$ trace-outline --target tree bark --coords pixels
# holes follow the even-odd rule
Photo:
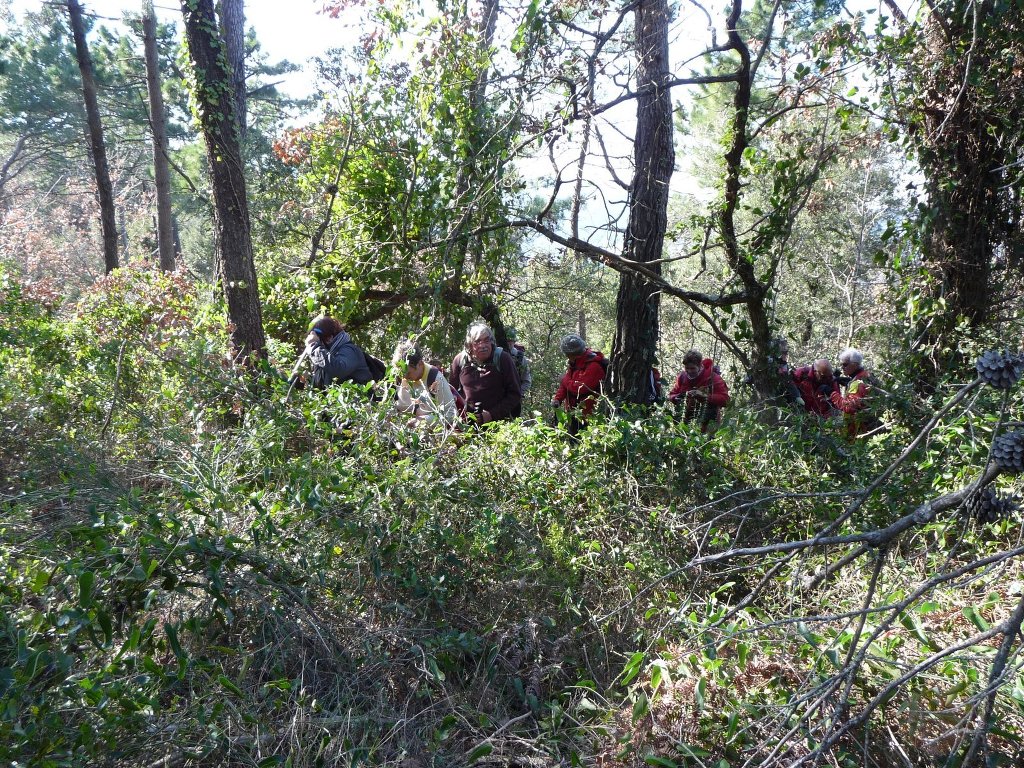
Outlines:
[[[745,304],[750,322],[751,354],[749,361],[751,382],[760,400],[770,400],[776,395],[777,379],[775,372],[769,369],[769,353],[771,337],[771,326],[766,302],[769,286],[758,278],[753,258],[745,252],[736,233],[735,216],[739,207],[742,190],[742,172],[743,156],[748,144],[748,125],[752,90],[753,72],[749,49],[737,29],[742,9],[742,0],[734,0],[727,23],[729,47],[738,53],[740,62],[733,104],[733,115],[730,146],[724,158],[726,166],[725,197],[719,220],[726,257],[730,267],[740,280],[746,297]],[[750,250],[757,251],[756,245]]]
[[[488,128],[485,109],[490,76],[489,63],[484,63],[476,74],[476,78],[470,86],[469,109],[471,121],[466,139],[465,154],[456,179],[453,199],[463,208],[453,228],[451,245],[445,249],[445,259],[451,264],[453,277],[450,282],[456,292],[463,292],[463,280],[470,258],[478,269],[485,247],[480,235],[462,237],[463,233],[471,229],[479,218],[479,205],[477,201],[469,202],[473,196],[472,190],[479,187],[479,165],[478,156],[491,138],[485,134]],[[481,14],[476,21],[474,31],[478,39],[478,50],[482,53],[489,51],[493,43],[497,19],[500,9],[500,0],[482,0]],[[491,324],[497,346],[507,346],[506,332],[497,307],[491,305],[492,315],[484,318]]]
[[[635,168],[629,195],[629,217],[624,243],[625,257],[639,263],[656,262],[648,268],[659,277],[667,219],[669,184],[674,168],[674,151],[668,41],[669,10],[667,0],[641,0],[635,12],[638,65],[637,78],[637,124],[634,151]],[[616,328],[611,361],[611,394],[622,401],[641,404],[648,402],[648,377],[658,350],[660,291],[646,279],[635,273],[622,273],[620,278],[616,310]]]
[[[244,170],[227,65],[218,35],[212,0],[182,0],[181,4],[189,53],[193,68],[199,116],[206,145],[213,187],[214,207],[221,278],[227,306],[232,356],[240,363],[264,355],[265,343],[260,301],[252,247]]]
[[[1019,92],[1019,68],[1006,72],[1006,60],[1013,61],[1013,39],[1019,41],[1019,10],[998,10],[989,2],[974,4],[958,1],[933,11],[923,29],[924,79],[916,96],[918,154],[930,208],[923,220],[921,247],[930,277],[924,295],[943,301],[943,308],[924,315],[916,350],[921,361],[918,391],[931,395],[942,373],[968,364],[959,350],[960,320],[973,330],[989,326],[1002,286],[992,280],[998,253],[1011,248],[1015,235],[1007,223],[1020,217],[1020,203],[1006,174],[998,171],[1019,160],[1020,125],[1024,104]]]
[[[245,27],[244,0],[219,0],[220,12],[221,32],[225,46],[226,58],[230,74],[230,79],[240,139],[244,143],[247,130],[247,95],[245,71]]]
[[[94,165],[97,184],[97,195],[100,208],[105,270],[108,274],[119,266],[118,241],[114,200],[97,97],[97,91],[92,62],[86,40],[82,9],[77,0],[66,0],[76,51],[76,56],[81,74],[87,121],[87,138]]]
[[[151,0],[145,3],[142,21],[153,149],[157,215],[157,235],[160,270],[173,271],[175,267],[174,237],[172,220],[170,172],[168,158],[168,143],[156,38],[157,21]]]

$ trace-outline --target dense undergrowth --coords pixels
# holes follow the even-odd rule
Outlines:
[[[0,474],[3,480],[0,520],[0,763],[18,765],[608,765],[791,765],[816,759],[834,765],[960,765],[993,697],[988,737],[969,759],[1011,764],[1024,728],[1024,684],[1013,634],[1000,674],[989,680],[1024,590],[1018,517],[979,524],[953,505],[879,544],[857,539],[973,482],[982,472],[999,419],[1021,419],[1020,388],[1010,398],[980,387],[944,417],[885,483],[871,484],[908,445],[928,414],[914,414],[871,442],[851,445],[835,431],[792,415],[736,409],[710,440],[659,412],[598,422],[575,444],[556,428],[530,421],[447,435],[409,433],[356,389],[293,393],[271,368],[247,377],[223,368],[217,354],[219,331],[200,294],[179,278],[123,271],[103,285],[95,300],[71,310],[0,274]]]

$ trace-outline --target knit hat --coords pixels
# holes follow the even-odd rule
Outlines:
[[[569,334],[562,338],[560,345],[562,353],[567,356],[580,355],[586,350],[586,342],[582,337],[576,334]]]

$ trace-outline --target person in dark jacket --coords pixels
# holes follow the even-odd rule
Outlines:
[[[648,374],[648,380],[647,397],[646,401],[648,405],[660,404],[664,402],[664,388],[665,382],[658,367],[658,360],[655,358]]]
[[[583,338],[575,334],[569,334],[562,339],[560,345],[561,350],[568,360],[567,369],[551,402],[552,407],[560,407],[570,414],[568,430],[573,436],[586,425],[586,418],[593,413],[606,372],[605,367],[602,363],[604,357],[602,353],[588,348]]]
[[[675,406],[683,408],[683,418],[686,423],[699,421],[702,432],[712,431],[717,427],[721,409],[729,403],[728,388],[721,376],[715,369],[713,361],[709,358],[704,358],[698,350],[690,350],[683,357],[684,369],[677,378],[669,394],[669,399]]]
[[[806,403],[792,377],[792,369],[789,363],[789,345],[787,340],[781,336],[771,340],[771,353],[768,360],[769,369],[773,371],[776,378],[777,389],[787,404],[806,407]]]
[[[829,361],[822,358],[814,361],[811,365],[799,367],[793,370],[792,379],[800,394],[800,401],[807,412],[826,418],[832,415],[834,408],[831,401],[832,393],[839,393],[839,386],[834,376],[832,367]]]
[[[448,378],[450,384],[462,397],[466,404],[466,415],[473,418],[480,424],[517,417],[521,410],[521,386],[511,355],[496,345],[491,327],[484,323],[474,323],[468,329],[465,342],[465,349],[456,356],[452,363]]]
[[[310,360],[312,368],[312,387],[324,388],[332,384],[350,381],[360,384],[366,384],[372,380],[363,352],[351,339],[334,318],[324,315],[314,320],[305,341],[306,353]]]

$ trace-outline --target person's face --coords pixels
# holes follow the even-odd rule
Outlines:
[[[702,365],[699,363],[688,363],[684,365],[684,370],[688,378],[692,379],[698,376],[702,369]]]
[[[857,372],[858,368],[856,364],[851,361],[840,362],[842,370],[845,375],[852,375]]]
[[[425,363],[422,360],[414,364],[408,364],[404,378],[408,381],[418,381],[423,377]]]
[[[788,345],[781,345],[778,349],[778,356],[780,360],[784,361],[788,361],[788,356],[789,352]]]
[[[473,340],[470,345],[470,350],[473,357],[479,362],[484,362],[491,358],[493,351],[493,340],[487,335],[482,335]]]
[[[830,366],[819,366],[814,367],[815,380],[825,382],[831,381],[833,377],[833,372]]]

